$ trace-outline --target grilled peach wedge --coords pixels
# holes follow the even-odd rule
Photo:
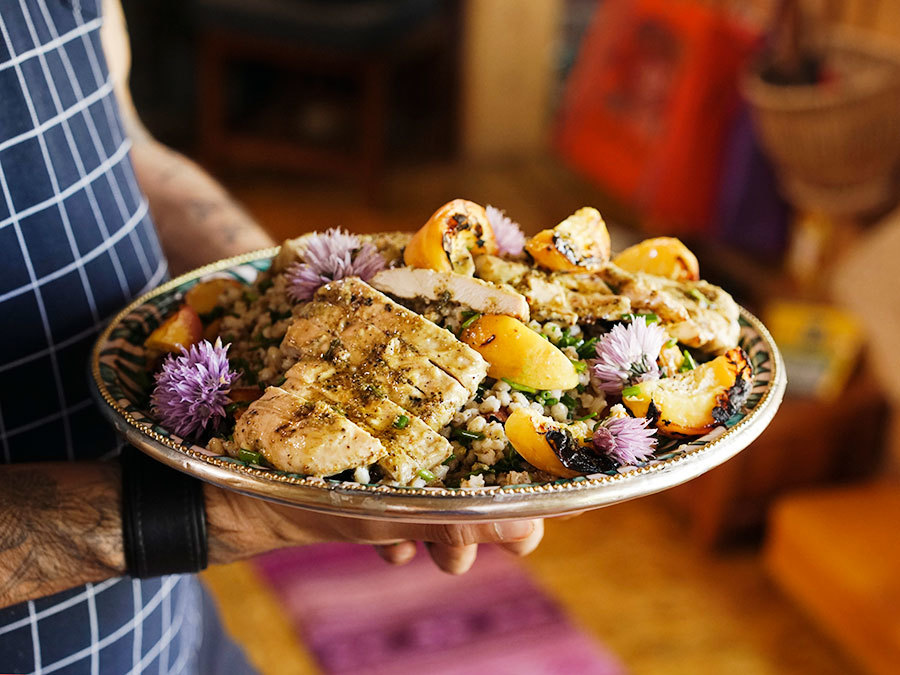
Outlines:
[[[671,237],[658,237],[642,241],[622,251],[612,259],[613,264],[629,272],[642,272],[679,281],[693,281],[699,279],[699,264],[696,257],[679,239]]]
[[[596,209],[585,206],[574,213],[553,228],[541,231],[529,240],[524,247],[538,265],[553,271],[572,272],[576,271],[587,272],[599,269],[609,261],[611,244],[608,230],[602,217]]]
[[[196,310],[189,305],[183,304],[175,314],[170,317],[159,326],[149,335],[144,344],[147,349],[162,352],[180,353],[182,346],[187,348],[203,339],[203,325]]]
[[[554,450],[554,443],[576,443],[571,435],[552,419],[542,415],[528,408],[519,408],[510,414],[505,424],[505,432],[509,441],[520,455],[533,466],[544,472],[564,478],[572,478],[582,474],[565,467]]]
[[[460,340],[479,352],[489,364],[488,376],[498,379],[502,378],[515,383],[538,390],[567,390],[577,386],[579,382],[578,375],[572,363],[563,352],[519,320],[505,315],[483,315],[461,332]]]
[[[496,239],[483,207],[468,200],[456,199],[440,207],[414,235],[404,250],[404,261],[409,267],[430,269],[441,272],[453,272],[473,277],[475,269],[473,256],[479,254],[496,254],[498,250]]]
[[[751,389],[752,368],[743,350],[736,346],[724,354],[691,370],[666,378],[641,383],[623,390],[623,403],[637,417],[650,417],[662,434],[675,437],[702,435],[718,424],[722,424],[740,409]]]
[[[238,288],[244,285],[235,279],[223,278],[216,278],[196,284],[186,292],[184,297],[185,303],[192,307],[200,315],[204,315],[210,313],[219,303],[219,298],[225,289],[233,287]]]

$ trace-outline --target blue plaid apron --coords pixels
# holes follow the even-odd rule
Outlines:
[[[102,324],[131,299],[158,285],[167,275],[167,266],[144,199],[137,184],[129,156],[131,143],[124,133],[100,41],[100,0],[2,0],[0,7],[0,463],[92,459],[113,456],[119,451],[119,441],[90,400],[86,372],[89,350]],[[158,673],[203,672],[197,656],[204,631],[215,634],[219,626],[203,609],[205,600],[195,577],[174,576],[151,580],[113,579],[0,610],[0,673]]]

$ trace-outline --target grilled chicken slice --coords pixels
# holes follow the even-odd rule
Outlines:
[[[484,314],[499,314],[512,316],[525,322],[529,321],[529,308],[525,298],[519,293],[476,278],[450,272],[442,272],[421,268],[399,267],[380,271],[370,282],[373,287],[392,296],[409,299],[424,299],[434,302],[450,302],[468,307]]]
[[[335,405],[351,420],[380,440],[388,453],[377,462],[393,480],[404,485],[412,481],[418,471],[431,468],[452,455],[452,447],[446,439],[428,426],[423,421],[362,382],[353,372],[317,360],[297,362],[286,374],[287,380],[281,387],[308,399],[323,398]]]
[[[477,352],[458,340],[453,334],[400,305],[359,279],[348,278],[325,285],[317,291],[315,299],[339,307],[348,320],[352,319],[362,324],[372,324],[390,337],[397,337],[416,352],[457,380],[471,396],[487,374],[488,364]]]
[[[740,329],[738,321],[739,308],[730,295],[722,289],[704,281],[679,281],[638,272],[630,273],[610,263],[597,274],[608,284],[630,300],[634,312],[651,312],[656,314],[669,335],[685,345],[713,354],[721,354],[737,345]]]
[[[477,272],[481,278],[497,284],[507,284],[524,296],[530,309],[531,317],[539,321],[556,321],[567,324],[605,320],[616,320],[630,311],[630,304],[627,298],[615,295],[601,279],[589,274],[549,273],[534,269],[524,264],[505,260],[495,256],[481,255],[476,260]]]
[[[455,380],[399,338],[386,335],[378,327],[357,321],[338,307],[313,301],[303,308],[305,316],[298,317],[290,326],[282,344],[284,352],[299,359],[324,360],[349,371],[369,388],[382,392],[395,403],[423,419],[430,427],[438,429],[448,423],[455,411],[465,404],[471,394]]]
[[[322,401],[310,401],[277,387],[268,387],[262,397],[252,403],[236,423],[234,438],[239,447],[259,452],[274,466],[283,471],[315,476],[327,476],[360,466],[366,466],[379,460],[386,454],[386,449],[380,441]]]

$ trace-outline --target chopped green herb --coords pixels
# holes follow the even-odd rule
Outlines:
[[[577,418],[576,419],[575,421],[585,421],[591,419],[592,419],[597,416],[598,412],[593,412],[585,416]]]
[[[262,347],[266,347],[279,345],[282,341],[284,336],[269,338],[265,337],[262,333],[258,333],[252,337],[252,340],[260,346]]]
[[[640,385],[634,385],[622,389],[622,397],[627,397],[638,396],[642,391]]]
[[[227,404],[224,408],[227,414],[231,414],[237,411],[238,409],[248,407],[251,401],[238,401]]]
[[[580,358],[584,359],[594,357],[596,356],[596,345],[599,338],[593,337],[584,342],[581,346],[577,347],[577,351]]]
[[[679,372],[685,372],[693,370],[697,367],[697,364],[690,352],[686,348],[683,351],[683,361],[679,369]]]
[[[707,307],[709,303],[708,299],[696,288],[692,288],[689,292],[689,296],[696,300],[703,308]]]
[[[679,341],[675,338],[671,338],[664,344],[664,348],[671,348],[676,346],[678,342]]]
[[[407,427],[410,420],[408,416],[404,415],[400,415],[394,420],[393,426],[398,429],[403,429]]]
[[[586,385],[584,384],[579,383],[576,387],[576,389],[579,393],[583,393],[586,389]]]
[[[249,384],[256,384],[258,380],[256,373],[251,368],[249,363],[244,358],[237,358],[233,359],[230,359],[230,366],[241,373],[242,380]]]
[[[539,391],[534,388],[514,382],[507,378],[500,378],[505,382],[513,389],[524,393],[535,394]]]
[[[578,374],[585,372],[587,368],[587,364],[583,361],[577,360],[571,360],[575,370]]]
[[[580,338],[575,336],[570,335],[570,329],[565,327],[562,331],[562,336],[556,345],[562,348],[572,346],[576,346],[584,341]]]
[[[628,313],[622,315],[621,320],[626,321],[632,321],[639,317],[644,317],[646,323],[654,323],[659,321],[659,317],[654,313]]]
[[[259,299],[259,294],[252,290],[248,290],[243,293],[243,300],[249,304],[254,302]]]
[[[422,479],[427,482],[431,482],[435,480],[435,475],[430,471],[426,469],[420,469],[417,473],[418,477]]]
[[[248,450],[241,448],[238,454],[238,459],[246,463],[253,464],[261,465],[262,461],[262,457],[260,453]]]
[[[568,394],[564,394],[560,399],[560,400],[567,408],[571,409],[575,408],[578,404],[578,402],[575,398]]]
[[[543,405],[550,406],[556,405],[559,401],[559,399],[551,397],[552,398],[547,398],[542,401]]]
[[[269,313],[270,319],[274,322],[292,317],[292,311],[289,309],[281,312],[274,310],[270,310]]]
[[[482,314],[475,312],[464,312],[463,314],[464,318],[467,313],[470,314],[463,322],[460,327],[460,333],[467,328],[480,318]]]
[[[475,440],[481,440],[485,438],[485,434],[478,432],[473,432],[460,428],[456,428],[451,431],[451,438],[456,440],[465,445]]]

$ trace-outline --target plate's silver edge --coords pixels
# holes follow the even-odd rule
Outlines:
[[[169,466],[220,487],[270,501],[320,512],[371,519],[427,523],[470,522],[528,518],[557,515],[606,506],[655,493],[691,480],[732,458],[756,439],[773,419],[782,400],[787,384],[782,356],[767,330],[757,318],[743,308],[741,312],[765,341],[772,358],[773,383],[755,409],[733,428],[707,445],[666,462],[605,479],[581,481],[574,483],[505,489],[501,487],[446,491],[431,495],[429,489],[393,488],[389,493],[331,484],[323,480],[306,479],[302,482],[283,482],[244,471],[239,472],[198,458],[160,442],[128,415],[117,409],[99,374],[99,354],[113,327],[128,313],[154,296],[205,274],[277,254],[277,247],[246,254],[211,264],[175,278],[132,302],[116,316],[98,338],[91,358],[91,391],[103,414],[131,444]]]

